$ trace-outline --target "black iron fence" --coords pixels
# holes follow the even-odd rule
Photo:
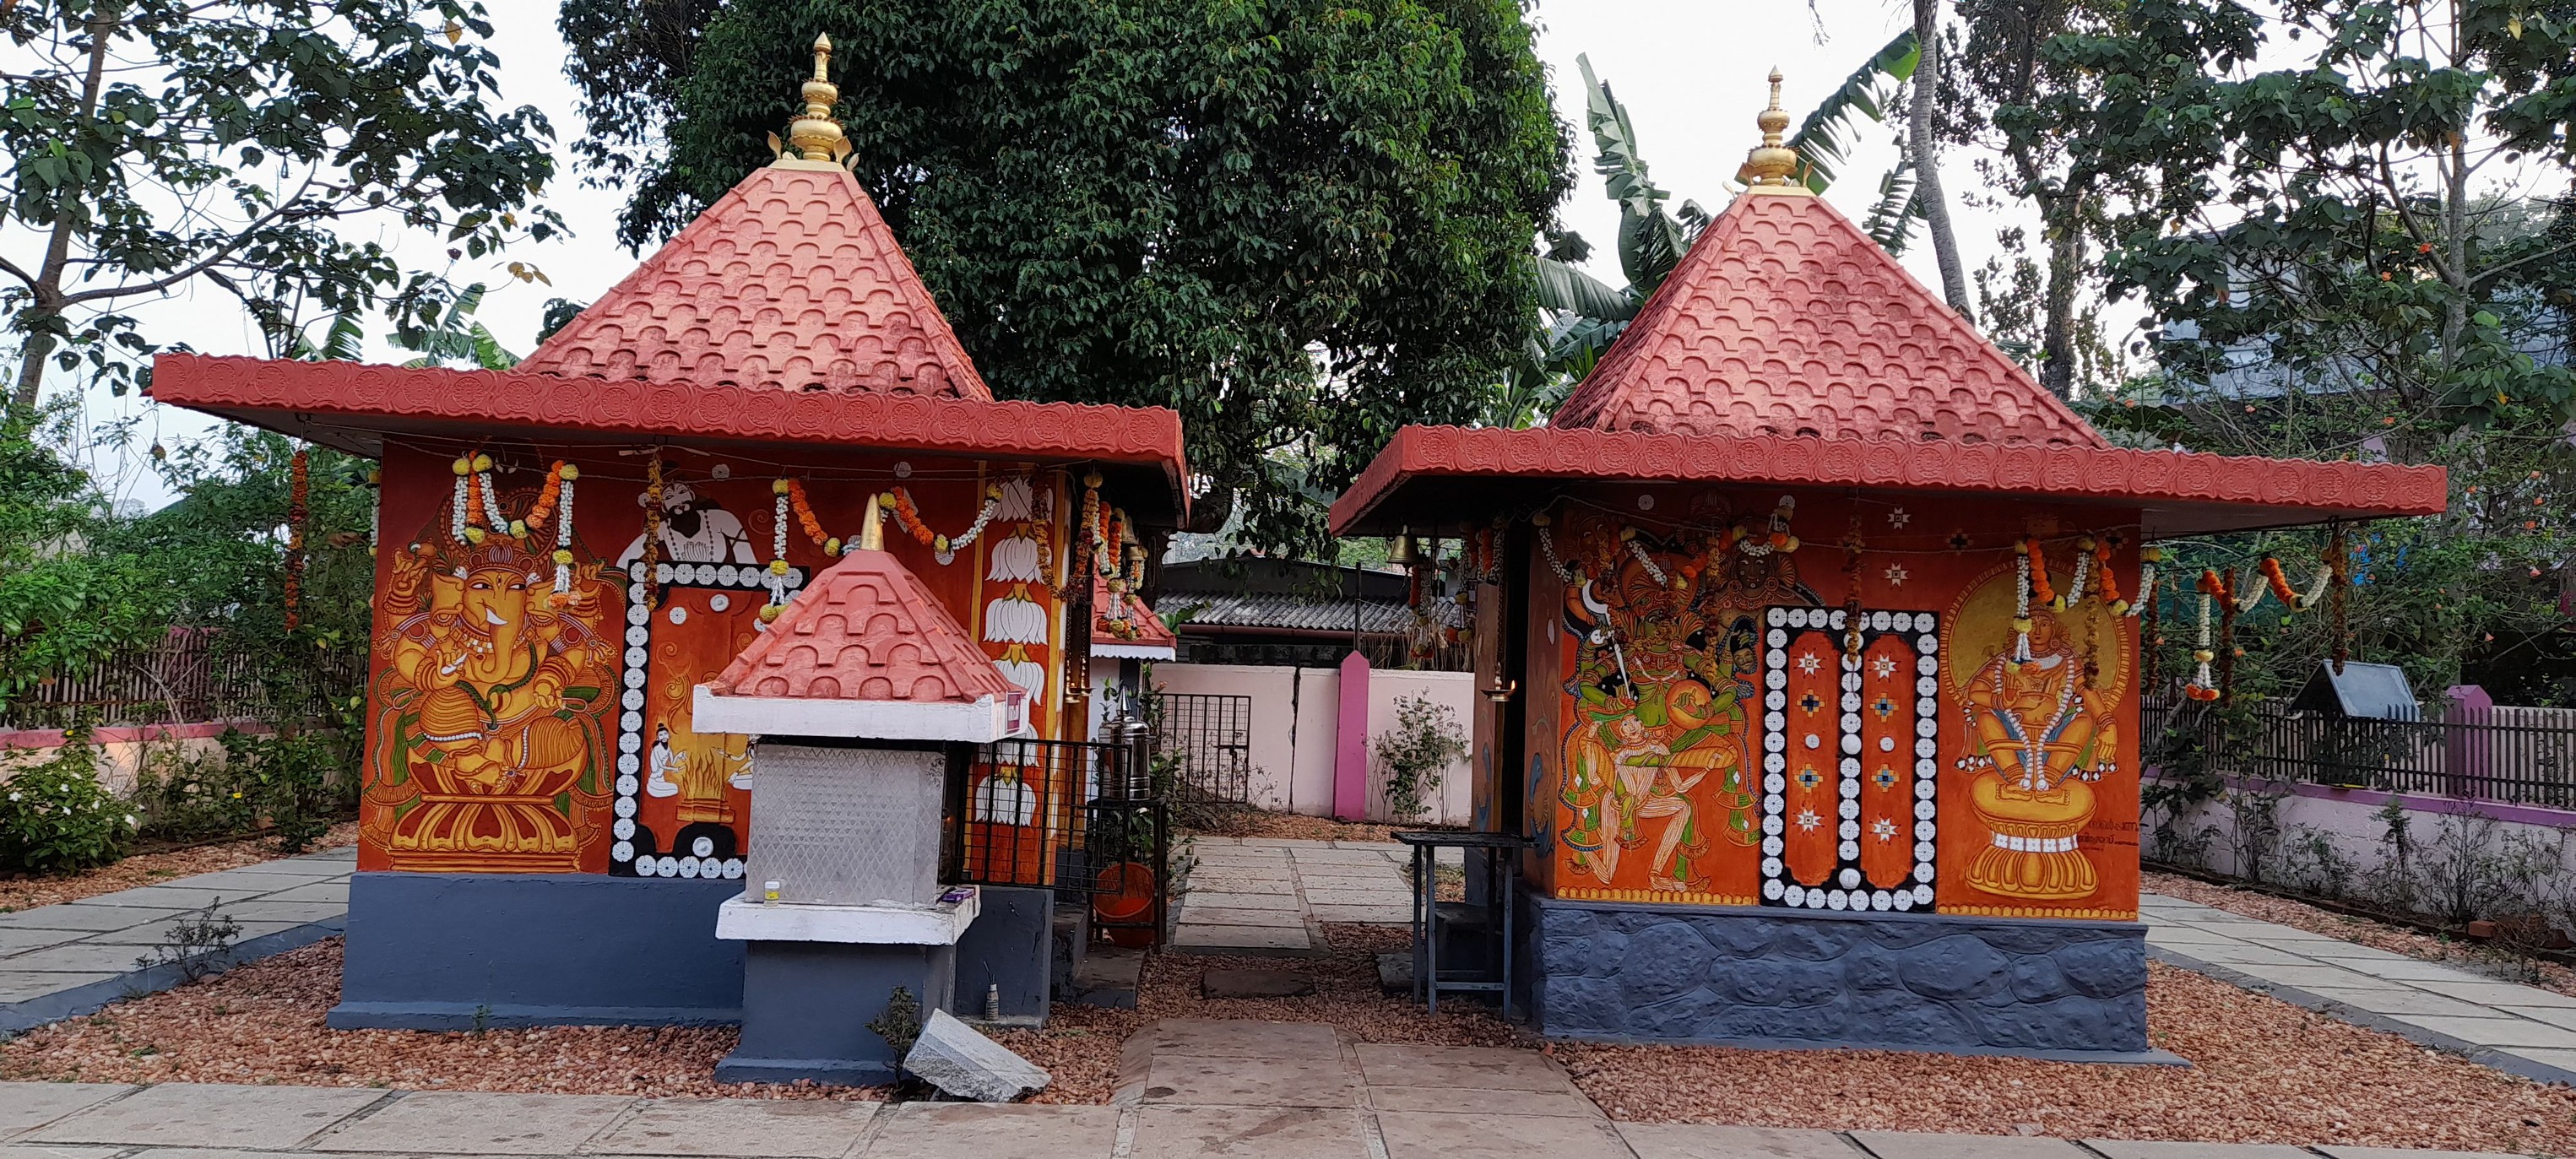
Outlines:
[[[1250,731],[1252,696],[1223,694],[1166,693],[1153,697],[1151,724],[1157,757],[1169,765],[1169,794],[1185,806],[1250,803]]]
[[[1148,942],[1162,928],[1168,907],[1170,818],[1165,802],[1144,789],[1146,781],[1134,766],[1140,755],[1132,746],[1067,741],[1011,740],[983,746],[950,785],[943,848],[943,881],[960,884],[1049,888],[1088,896],[1094,926],[1112,930],[1135,930]]]
[[[2195,769],[2255,778],[2576,809],[2576,712],[2536,709],[2454,707],[2440,717],[2416,720],[2379,720],[2261,706],[2221,709],[2206,703],[2149,701],[2142,711],[2144,763],[2171,772]]]
[[[94,726],[142,725],[276,717],[280,699],[310,703],[320,698],[352,696],[364,683],[362,652],[319,652],[308,662],[282,667],[272,659],[228,650],[211,631],[174,630],[159,644],[117,653],[91,665],[48,673],[13,696],[0,700],[0,729],[65,729],[84,720]]]

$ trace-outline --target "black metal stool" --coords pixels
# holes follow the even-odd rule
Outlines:
[[[1411,915],[1414,995],[1436,1013],[1441,992],[1495,992],[1505,1018],[1510,1017],[1513,974],[1513,941],[1520,853],[1529,846],[1528,839],[1513,834],[1452,831],[1404,831],[1392,835],[1411,849],[1414,891]],[[1483,850],[1484,896],[1481,905],[1475,902],[1442,903],[1437,898],[1437,849]],[[1491,939],[1486,961],[1472,966],[1473,976],[1445,977],[1440,959],[1444,935],[1461,926],[1471,929],[1481,927]]]

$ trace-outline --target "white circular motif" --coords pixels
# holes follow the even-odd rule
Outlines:
[[[1808,893],[1807,908],[1814,909],[1824,908],[1827,898],[1827,892],[1820,888],[1811,888]]]
[[[631,774],[619,776],[616,782],[616,791],[621,795],[631,796],[639,791],[639,781]]]
[[[1862,772],[1860,761],[1855,757],[1846,756],[1840,760],[1840,771],[1846,778],[1857,778]]]
[[[674,581],[675,575],[675,570],[673,565],[666,562],[655,565],[654,582],[658,584],[668,584]]]
[[[1935,845],[1929,841],[1920,841],[1914,847],[1914,859],[1918,862],[1929,862],[1935,859],[1936,851]]]
[[[1917,652],[1928,655],[1936,653],[1938,649],[1938,641],[1936,635],[1926,634],[1919,637],[1916,642]]]
[[[1788,634],[1785,630],[1778,628],[1773,628],[1766,635],[1766,646],[1771,649],[1783,649],[1788,641]],[[1781,661],[1773,660],[1775,664]],[[1775,655],[1784,655],[1776,652]]]
[[[1765,686],[1772,689],[1780,689],[1785,687],[1786,679],[1785,672],[1775,668],[1765,673]]]
[[[1845,860],[1853,860],[1859,857],[1859,848],[1856,842],[1845,839],[1838,847],[1838,855]]]
[[[1820,735],[1813,733],[1806,733],[1803,738],[1803,744],[1805,748],[1812,750],[1819,748],[1821,744]]]
[[[655,860],[655,868],[661,876],[676,876],[678,872],[678,859],[669,855],[664,855]]]
[[[649,655],[645,648],[638,646],[634,646],[627,649],[624,656],[625,663],[629,666],[641,666],[647,663]]]
[[[1871,613],[1869,617],[1869,626],[1872,630],[1885,631],[1889,629],[1891,624],[1891,614],[1883,610]]]
[[[1764,857],[1761,863],[1761,872],[1766,877],[1776,878],[1782,873],[1782,863],[1777,856]]]
[[[1775,753],[1782,751],[1786,744],[1786,737],[1783,733],[1772,732],[1765,735],[1765,748]]]
[[[1840,739],[1840,750],[1847,754],[1858,754],[1861,750],[1861,738],[1855,733],[1844,733]]]
[[[700,862],[697,857],[692,856],[680,858],[678,863],[679,875],[684,878],[695,878],[699,876]]]
[[[630,731],[641,729],[642,719],[640,712],[629,711],[621,714],[620,723],[622,729]]]
[[[1764,789],[1767,794],[1779,794],[1785,792],[1785,777],[1776,772],[1766,774],[1764,781]]]
[[[1807,609],[1799,608],[1790,610],[1788,620],[1789,626],[1799,628],[1807,627],[1810,613]]]
[[[687,609],[683,606],[674,603],[668,608],[667,615],[669,622],[675,625],[680,625],[685,623],[688,617]]]
[[[650,856],[641,856],[636,859],[633,868],[637,875],[647,877],[658,876],[658,870],[654,859]]]
[[[1893,908],[1899,911],[1909,911],[1913,906],[1913,896],[1910,891],[1899,891],[1894,894],[1892,901]]]
[[[692,841],[691,850],[694,855],[700,858],[706,858],[712,856],[715,846],[711,838],[703,835]]]
[[[1777,814],[1770,814],[1763,818],[1762,827],[1764,834],[1776,836],[1785,831],[1785,820]]]
[[[636,803],[631,797],[620,797],[613,803],[613,810],[617,816],[630,818],[634,816],[637,808]]]
[[[1919,698],[1927,698],[1936,697],[1938,690],[1937,681],[1927,674],[1919,678],[1916,685],[1916,691]]]
[[[1775,793],[1766,796],[1764,800],[1764,809],[1773,814],[1780,814],[1785,810],[1785,801],[1779,794]]]
[[[1845,889],[1855,889],[1861,884],[1861,875],[1857,869],[1846,868],[1840,871],[1839,879],[1841,886]]]
[[[1887,890],[1881,889],[1875,891],[1871,896],[1871,909],[1879,911],[1887,911],[1893,902]]]
[[[1838,809],[1838,814],[1847,820],[1858,816],[1860,809],[1857,800],[1847,799],[1840,802]],[[1854,826],[1849,835],[1853,838],[1857,836],[1856,822],[1851,822]]]
[[[1881,752],[1892,752],[1895,748],[1895,740],[1893,736],[1882,735],[1879,741],[1879,748]]]
[[[1827,896],[1830,908],[1838,911],[1847,908],[1849,902],[1848,895],[1843,891],[1838,889],[1830,892]]]
[[[1764,702],[1766,709],[1776,712],[1785,708],[1785,692],[1773,691],[1765,694]]]
[[[630,604],[627,613],[627,619],[630,624],[639,625],[646,623],[649,619],[649,610],[641,601]]]
[[[1841,727],[1847,732],[1854,732],[1859,730],[1862,724],[1861,719],[1856,712],[1846,712],[1841,719]]]
[[[1776,711],[1767,713],[1764,719],[1766,729],[1777,731],[1785,728],[1785,714]]]
[[[1641,494],[1636,497],[1636,508],[1642,512],[1654,510],[1655,498],[1652,494]]]
[[[1847,798],[1856,798],[1860,791],[1860,784],[1856,779],[1847,779],[1840,780],[1840,796]]]
[[[1928,715],[1917,719],[1915,723],[1915,730],[1920,737],[1934,737],[1937,732],[1937,719]]]
[[[1765,898],[1771,900],[1779,900],[1783,897],[1784,885],[1775,876],[1763,882],[1762,891]]]
[[[1785,759],[1775,750],[1764,757],[1764,769],[1770,773],[1779,773],[1785,770]]]
[[[1917,714],[1924,717],[1936,717],[1938,712],[1937,700],[1929,697],[1924,697],[1917,700],[1916,709]]]
[[[640,710],[644,703],[644,694],[639,687],[631,687],[621,695],[621,707],[626,710],[633,711]]]
[[[1928,776],[1918,778],[1915,784],[1915,794],[1917,798],[1928,801],[1935,797],[1936,789],[1934,780]]]
[[[619,740],[619,745],[621,752],[629,754],[637,753],[641,746],[641,738],[635,733],[621,733]]]
[[[732,880],[741,878],[745,868],[743,860],[738,858],[726,858],[722,864],[722,874],[725,879]]]
[[[1930,904],[1933,900],[1933,889],[1928,883],[1917,885],[1912,892],[1918,904]],[[1917,872],[1928,876],[1928,868]]]
[[[634,860],[634,849],[631,842],[622,840],[613,844],[611,851],[612,860],[622,863]]]
[[[1857,693],[1861,686],[1861,680],[1856,671],[1856,664],[1847,664],[1846,673],[1842,678],[1841,683],[1843,690],[1849,693]]]
[[[650,639],[649,628],[639,625],[628,628],[626,635],[626,643],[631,647],[642,647],[648,644]]]
[[[1800,886],[1792,884],[1786,887],[1784,902],[1791,907],[1802,907],[1805,903],[1806,890]]]
[[[1935,822],[1927,818],[1918,820],[1914,827],[1913,834],[1918,840],[1927,841],[1932,840],[1936,833]],[[1919,806],[1918,812],[1922,811]]]
[[[1918,819],[1927,822],[1933,818],[1935,812],[1933,803],[1927,799],[1916,803],[1914,812]]]
[[[723,612],[728,610],[730,606],[730,596],[723,593],[718,593],[711,596],[709,602],[710,609],[715,612]]]
[[[640,668],[631,668],[624,671],[622,675],[624,686],[630,689],[640,689],[645,681],[645,672]]]
[[[1938,669],[1938,662],[1936,657],[1929,655],[1922,655],[1917,658],[1916,670],[1920,676],[1929,677],[1937,673]]]
[[[1762,845],[1763,851],[1767,857],[1777,859],[1784,851],[1784,844],[1780,838],[1776,837],[1766,838]],[[1776,874],[1777,870],[1765,870],[1769,872]]]
[[[1847,613],[1843,610],[1837,609],[1830,613],[1828,619],[1828,625],[1831,629],[1838,630],[1844,629],[1847,624]]]
[[[1786,617],[1786,610],[1776,606],[1768,609],[1767,619],[1770,624],[1776,626],[1785,623]]]
[[[637,757],[631,754],[622,754],[618,757],[617,766],[622,775],[630,777],[637,773],[640,767],[640,763]]]
[[[621,841],[631,840],[637,829],[635,822],[630,818],[621,817],[614,821],[611,827],[613,836]]]
[[[1784,650],[1776,647],[1769,652],[1767,659],[1770,667],[1776,669],[1784,667],[1787,662],[1787,656]]]
[[[1927,737],[1919,739],[1916,743],[1915,750],[1918,757],[1928,759],[1936,755],[1937,748],[1933,739]]]

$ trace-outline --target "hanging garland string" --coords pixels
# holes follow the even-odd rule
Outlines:
[[[2260,599],[2261,591],[2258,585],[2254,590],[2253,600],[2240,601],[2235,599],[2222,600],[2218,630],[2217,665],[2218,682],[2217,700],[2232,703],[2233,682],[2237,652],[2234,631],[2239,611]],[[2220,591],[2231,596],[2246,586],[2231,567],[2220,579]]]
[[[2114,617],[2125,617],[2131,612],[2131,606],[2121,595],[2111,557],[2114,540],[2107,537],[2088,542],[2092,553],[2092,573],[2106,607]]]
[[[658,587],[656,575],[662,533],[664,484],[662,459],[658,447],[647,460],[647,481],[644,497],[645,516],[644,547],[636,575],[645,588],[644,602],[648,613],[658,607]]]
[[[2196,674],[2185,690],[2187,698],[2202,701],[2215,701],[2219,694],[2211,666],[2214,659],[2212,628],[2212,600],[2225,601],[2227,597],[2224,582],[2215,570],[2205,569],[2196,587],[2199,593],[2196,641],[2192,656],[2197,666]]]
[[[2149,544],[2140,549],[2139,604],[2132,607],[2131,614],[2139,614],[2140,608],[2152,619],[2156,613],[2153,603],[2157,581],[2157,566],[2164,560],[2163,548]]]
[[[922,520],[916,503],[906,487],[897,486],[880,497],[880,503],[917,542],[932,549],[939,563],[945,565],[953,561],[954,554],[969,547],[977,540],[1000,509],[1000,486],[994,484],[987,487],[982,506],[969,527],[954,537],[937,534]]]
[[[309,514],[309,450],[299,447],[291,454],[286,557],[284,563],[283,590],[284,630],[291,634],[300,626],[301,581],[305,566],[306,526]]]
[[[2332,646],[2332,660],[2336,675],[2342,676],[2349,652],[2348,613],[2348,593],[2351,585],[2345,533],[2343,524],[2339,521],[2332,525],[2327,555],[2331,589],[2330,606]]]
[[[2157,605],[2157,580],[2151,563],[2143,566],[2138,600],[2131,612],[2142,616],[2140,639],[2143,673],[2143,688],[2156,689],[2160,686],[2162,645],[2159,609]]]

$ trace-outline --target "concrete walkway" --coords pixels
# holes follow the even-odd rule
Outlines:
[[[2150,894],[2143,897],[2141,917],[2147,924],[2150,956],[2364,1026],[2395,1033],[2428,1046],[2458,1052],[2503,1071],[2547,1082],[2576,1082],[2576,997],[2348,942],[2174,898]]]
[[[93,1011],[119,999],[169,988],[182,979],[183,967],[168,958],[174,927],[220,900],[219,913],[232,917],[240,928],[225,964],[273,955],[337,934],[344,929],[349,877],[356,865],[353,847],[191,876],[77,901],[0,914],[0,1034]]]
[[[2330,1147],[2239,1146],[1612,1123],[1543,1054],[1511,1049],[1352,1043],[1324,1024],[1168,1020],[1133,1035],[1122,1056],[1119,1101],[1112,1106],[1044,1106],[555,1096],[277,1086],[0,1084],[0,1159],[253,1159],[257,1156],[723,1156],[738,1159],[1648,1159],[2395,1159],[2440,1159],[2446,1153]]]
[[[1408,923],[1410,891],[1404,873],[1408,852],[1404,846],[1390,843],[1196,836],[1190,852],[1196,861],[1181,890],[1172,949],[1188,953],[1304,956],[1324,953],[1323,922]]]

